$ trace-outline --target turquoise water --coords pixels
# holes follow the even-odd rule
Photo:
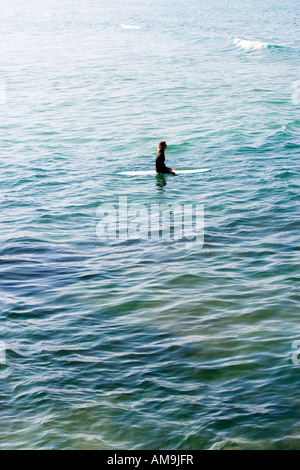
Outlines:
[[[293,342],[300,339],[299,310],[299,150],[300,143],[299,8],[296,1],[199,1],[40,0],[25,2],[13,0],[1,6],[0,28],[1,204],[1,339],[5,345],[7,363],[0,365],[0,448],[69,449],[300,449],[300,365],[292,363]],[[146,204],[200,203],[205,209],[205,246],[191,242],[144,239],[107,240],[97,237],[97,209],[102,202],[116,204],[120,196],[128,196],[128,201]],[[135,178],[118,175],[118,171],[152,169],[159,140],[168,141],[167,163],[175,168],[212,168],[211,173],[162,177],[142,176]]]

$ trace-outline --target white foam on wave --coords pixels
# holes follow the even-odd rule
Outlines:
[[[137,30],[141,29],[141,26],[133,25],[126,24],[122,24],[120,25],[122,29],[133,30]]]
[[[236,37],[235,37],[233,42],[236,46],[245,50],[248,51],[262,50],[266,48],[268,45],[267,43],[257,40],[256,41],[252,40],[248,40]]]

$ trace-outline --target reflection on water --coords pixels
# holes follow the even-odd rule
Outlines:
[[[166,176],[163,174],[157,174],[156,177],[156,184],[157,188],[159,191],[163,190],[163,189],[167,184]]]

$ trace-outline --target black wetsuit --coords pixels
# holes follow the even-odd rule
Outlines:
[[[165,163],[165,157],[164,150],[162,150],[157,154],[156,159],[156,172],[162,174],[171,172],[171,169],[166,166]]]

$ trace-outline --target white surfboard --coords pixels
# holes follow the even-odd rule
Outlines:
[[[155,170],[147,170],[145,171],[139,170],[135,171],[126,171],[118,173],[118,174],[122,175],[131,176],[143,176],[154,175],[158,175]],[[184,169],[178,170],[174,169],[175,174],[186,174],[203,173],[211,171],[211,169]]]

